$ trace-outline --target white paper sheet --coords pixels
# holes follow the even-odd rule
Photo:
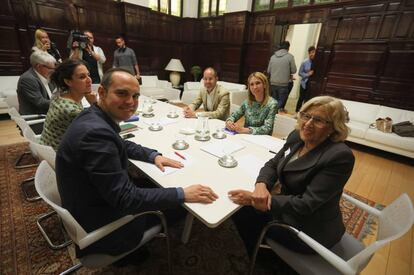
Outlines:
[[[244,148],[246,146],[236,141],[224,140],[219,140],[202,146],[201,145],[200,149],[217,157],[222,157],[226,152],[226,154],[230,154],[240,150]]]
[[[246,136],[242,138],[247,141],[261,146],[266,148],[267,149],[272,151],[277,152],[284,146],[285,140],[279,139],[266,135],[246,135]]]

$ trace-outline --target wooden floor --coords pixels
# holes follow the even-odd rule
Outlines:
[[[395,199],[402,193],[407,193],[414,202],[414,160],[380,152],[351,144],[356,158],[356,162],[353,173],[345,188],[350,191],[382,204],[387,205]],[[414,242],[413,229],[412,229],[400,239],[393,242],[375,254],[368,266],[361,274],[366,275],[414,275]],[[24,140],[20,135],[14,122],[9,120],[2,120],[0,123],[0,145],[6,145],[20,142]]]

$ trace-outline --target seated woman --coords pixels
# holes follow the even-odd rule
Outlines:
[[[49,53],[51,55],[55,58],[56,62],[61,63],[62,61],[60,54],[56,46],[53,42],[51,42],[48,35],[46,31],[42,29],[37,29],[35,32],[34,46],[32,48],[33,51],[37,51],[37,50]]]
[[[81,60],[68,59],[58,66],[54,73],[52,74],[51,79],[57,86],[57,95],[52,98],[45,122],[44,128],[41,136],[40,143],[46,145],[51,146],[56,151],[63,135],[70,124],[83,109],[81,101],[85,95],[90,104],[96,103],[96,94],[92,93],[91,86],[92,82],[85,62]]]
[[[270,160],[261,169],[253,192],[242,190],[234,190],[229,192],[232,201],[241,205],[246,205],[232,217],[250,255],[251,254],[261,231],[268,222],[275,220],[288,224],[304,232],[329,249],[340,240],[345,231],[339,204],[343,189],[352,172],[354,164],[354,155],[344,142],[350,130],[346,127],[347,113],[342,103],[338,99],[327,96],[320,96],[307,101],[302,107],[299,113],[297,129],[289,135],[283,148]],[[302,253],[313,253],[313,250],[295,236],[278,227],[274,227],[266,235],[290,249]]]
[[[248,99],[243,102],[239,109],[232,113],[226,122],[226,127],[230,130],[240,133],[262,135],[267,134],[272,135],[273,125],[277,109],[277,103],[273,98],[269,96],[269,83],[267,77],[263,74],[259,72],[254,72],[248,78],[248,85],[249,95]],[[243,116],[245,117],[245,122],[243,127],[235,123]]]

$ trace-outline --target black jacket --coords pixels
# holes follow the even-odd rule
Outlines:
[[[329,138],[305,155],[289,163],[290,157],[304,144],[300,138],[299,131],[295,130],[288,137],[286,143],[273,159],[269,160],[261,170],[256,182],[264,182],[270,190],[278,179],[282,186],[281,194],[272,197],[271,212],[275,218],[289,224],[306,233],[326,247],[330,247],[340,240],[345,231],[339,206],[339,202],[344,186],[351,175],[354,163],[354,157],[352,151],[342,142],[332,142]]]

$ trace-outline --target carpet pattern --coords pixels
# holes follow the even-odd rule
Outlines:
[[[20,186],[20,182],[34,175],[36,168],[17,169],[13,168],[15,159],[29,147],[26,143],[9,146],[0,146],[0,256],[0,274],[57,274],[76,264],[73,245],[57,251],[51,250],[47,245],[36,225],[36,217],[51,210],[43,201],[31,202],[25,201]],[[245,274],[248,268],[248,259],[242,243],[232,222],[228,220],[215,229],[208,228],[195,219],[190,240],[186,245],[182,244],[180,239],[183,228],[183,222],[170,227],[170,231],[174,274]],[[122,268],[108,267],[94,270],[82,268],[76,274],[168,274],[165,246],[163,240],[155,240],[148,245],[152,256],[138,267],[130,266]],[[372,239],[376,232],[377,221],[369,215],[347,202],[341,202],[344,220],[348,232],[361,240]],[[58,220],[54,219],[47,223],[48,230],[56,241],[63,239]],[[286,267],[276,272],[265,266],[257,265],[256,274],[288,274],[293,273]],[[373,202],[351,193],[351,195],[378,208],[382,207]]]

